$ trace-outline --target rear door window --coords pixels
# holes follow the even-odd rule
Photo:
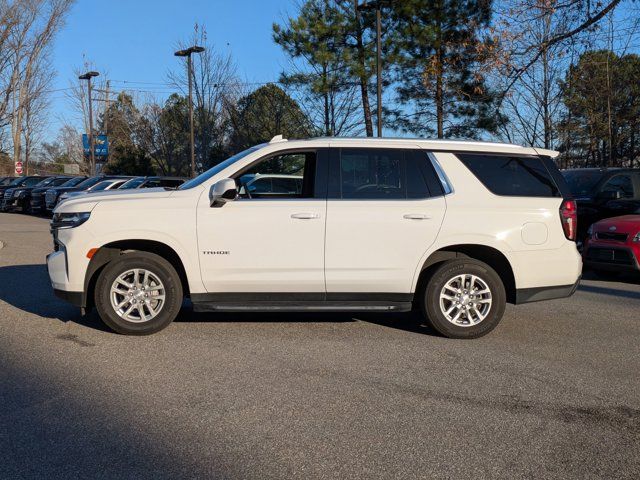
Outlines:
[[[329,184],[329,198],[336,198],[358,200],[391,200],[422,199],[442,194],[440,188],[433,190],[437,183],[437,179],[426,153],[418,150],[390,149],[381,149],[344,148],[333,151],[332,158],[331,176]]]
[[[484,185],[488,189],[494,194],[504,196],[543,197],[561,197],[559,189],[541,158],[534,156],[522,156],[487,154],[477,154],[457,153],[456,155]]]

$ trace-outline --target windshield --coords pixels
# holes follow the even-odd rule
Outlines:
[[[78,189],[83,190],[85,190],[105,179],[102,177],[90,177],[81,182],[76,185]]]
[[[90,192],[102,191],[106,189],[115,182],[110,180],[108,181],[103,181],[90,188]]]
[[[133,189],[137,188],[144,183],[145,179],[145,177],[138,177],[127,181],[119,187],[119,190]]]
[[[54,182],[55,178],[56,177],[50,177],[43,180],[42,180],[35,185],[37,187],[45,187],[50,185]]]
[[[595,187],[602,177],[602,172],[596,171],[582,171],[576,170],[570,171],[563,171],[562,173],[571,191],[572,195],[577,196],[587,196],[592,194]]]
[[[74,187],[85,180],[87,178],[83,177],[76,177],[71,179],[70,179],[65,182],[60,186],[67,187]]]
[[[237,161],[254,152],[262,148],[268,144],[260,144],[245,150],[225,160],[198,176],[186,182],[179,187],[178,190],[185,190],[200,185]]]
[[[18,177],[14,179],[13,180],[9,185],[12,186],[17,186],[21,185],[26,181],[26,177]]]
[[[27,177],[23,183],[22,182],[21,186],[28,187],[33,187],[42,182],[43,182],[44,179],[40,177]]]
[[[68,177],[64,177],[60,178],[56,178],[49,184],[52,186],[60,186],[64,184],[70,180]]]

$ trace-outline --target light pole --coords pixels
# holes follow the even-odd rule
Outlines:
[[[376,65],[377,87],[377,129],[378,137],[382,137],[382,69],[381,46],[381,16],[382,0],[374,0],[371,2],[367,2],[356,7],[357,8],[362,11],[368,11],[375,10],[376,14]]]
[[[181,57],[187,57],[188,92],[189,100],[189,110],[190,132],[190,144],[191,166],[191,174],[192,178],[196,176],[196,174],[194,140],[194,126],[193,111],[192,88],[192,72],[191,53],[202,53],[206,48],[195,45],[187,49],[176,51],[173,55]]]
[[[90,71],[78,77],[81,80],[87,80],[88,84],[88,98],[89,120],[89,137],[90,159],[90,172],[92,176],[95,175],[95,160],[94,143],[93,126],[92,103],[92,95],[91,78],[99,76],[99,73],[94,71]]]

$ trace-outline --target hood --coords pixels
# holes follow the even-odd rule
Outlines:
[[[60,194],[72,191],[82,191],[76,187],[64,187],[58,186],[60,187],[52,187],[45,189],[48,190],[52,190],[56,192],[58,194]]]
[[[76,196],[64,200],[55,210],[57,212],[77,212],[85,210],[90,211],[100,202],[134,201],[139,199],[160,198],[165,198],[170,196],[176,190],[169,190],[159,187],[160,188],[142,189],[120,190],[103,191]]]
[[[610,218],[596,222],[593,226],[595,231],[610,231],[610,228],[615,227],[615,231],[622,233],[632,233],[634,234],[640,231],[640,215],[627,215]]]

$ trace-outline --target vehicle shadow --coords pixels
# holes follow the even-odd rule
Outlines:
[[[79,308],[73,306],[57,298],[53,293],[45,264],[32,264],[30,265],[16,265],[0,267],[0,300],[5,302],[20,310],[45,318],[53,318],[65,322],[74,322],[98,330],[109,331],[95,315],[82,316]]]
[[[0,300],[22,311],[45,318],[52,318],[65,322],[73,322],[90,328],[111,332],[102,322],[94,311],[86,315],[81,315],[80,309],[56,297],[53,293],[44,263],[43,264],[17,265],[0,267]],[[359,320],[375,323],[394,325],[392,319],[387,318],[383,320],[379,316],[365,315],[354,316],[348,313],[294,312],[262,312],[204,313],[194,312],[191,304],[187,299],[176,321],[181,322],[223,323],[228,322],[285,323],[311,323],[315,322],[336,323],[353,322]],[[389,316],[397,319],[399,314],[393,314]],[[397,325],[404,325],[403,320]]]

